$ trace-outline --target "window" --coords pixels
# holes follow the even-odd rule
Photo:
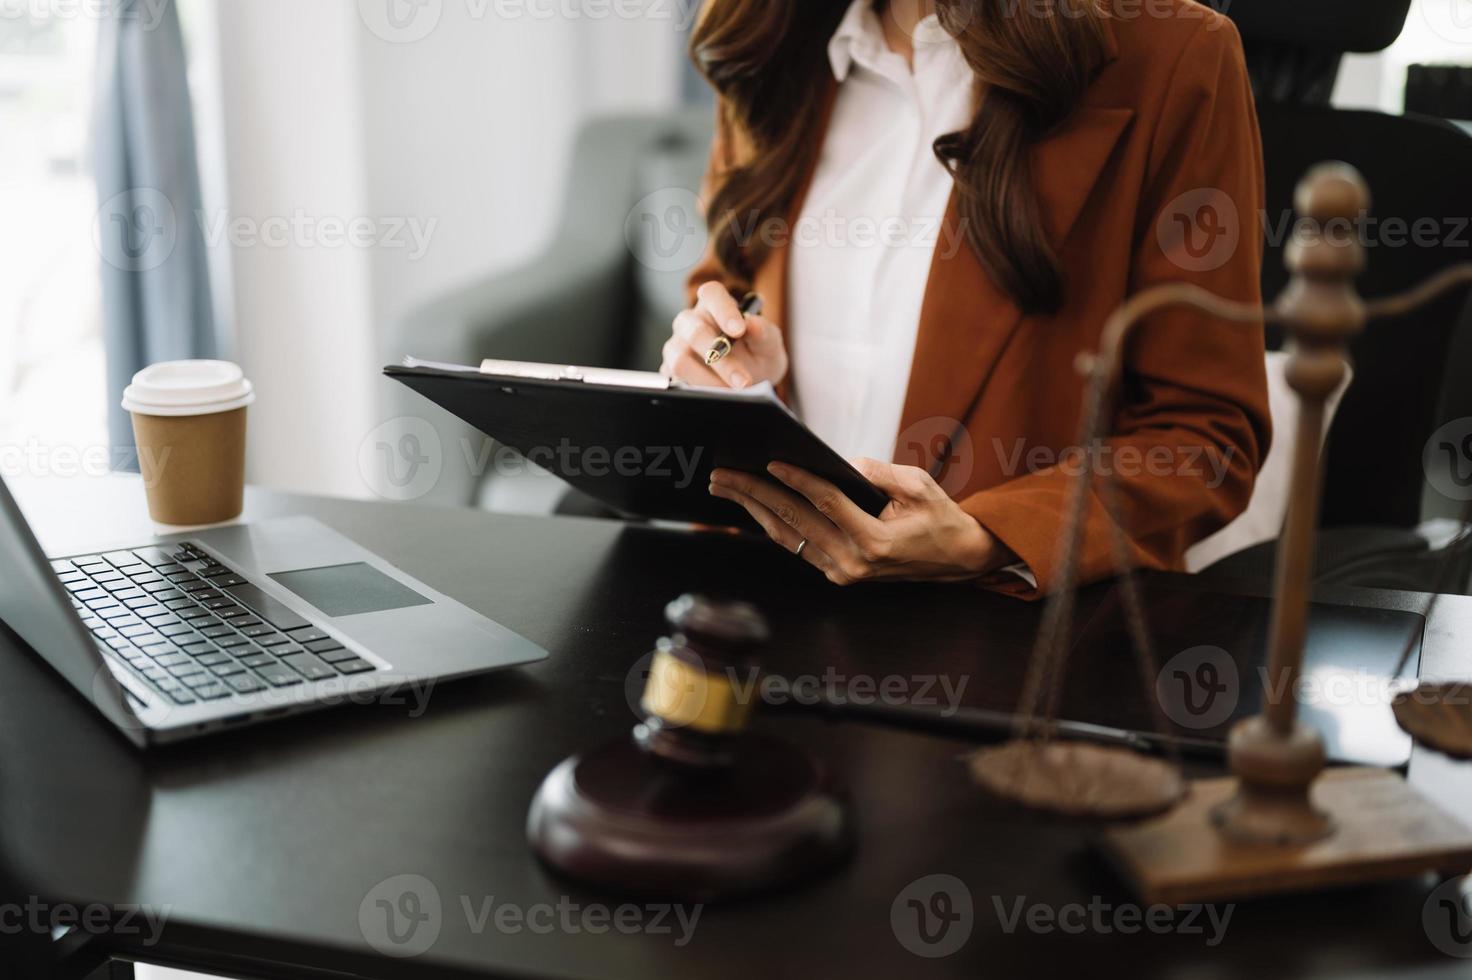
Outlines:
[[[107,446],[98,262],[91,231],[98,205],[87,150],[98,22],[77,7],[29,4],[6,11],[0,22],[0,213],[7,217],[0,238],[0,402],[0,473],[46,475],[57,467],[75,466],[77,457],[61,451],[97,453]]]
[[[1467,0],[1414,0],[1405,30],[1390,51],[1408,63],[1431,63],[1472,65],[1472,3]]]
[[[1371,55],[1352,55],[1346,59],[1335,100],[1340,106],[1374,108],[1393,113],[1404,111],[1407,70],[1412,64],[1472,65],[1472,0],[1413,0],[1405,27],[1397,41],[1386,51]]]
[[[31,2],[0,4],[0,213],[6,220],[0,231],[0,408],[0,476],[93,474],[129,460],[113,457],[108,447],[106,367],[102,323],[100,259],[94,236],[98,205],[90,142],[101,4]],[[188,52],[196,51],[195,39],[212,29],[211,11],[196,0],[183,0],[179,6]],[[218,140],[217,111],[195,121],[205,138]],[[203,58],[200,65],[191,64],[191,84],[197,67],[205,85],[214,85],[213,62]],[[206,193],[218,192],[217,167],[205,172]],[[218,287],[229,280],[217,273]],[[214,168],[218,153],[206,160]]]

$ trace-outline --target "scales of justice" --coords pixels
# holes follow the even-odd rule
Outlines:
[[[1098,844],[1143,902],[1178,904],[1237,899],[1274,892],[1307,891],[1421,874],[1460,875],[1472,870],[1472,830],[1422,796],[1398,772],[1373,768],[1327,768],[1322,738],[1298,719],[1298,682],[1304,654],[1318,513],[1326,403],[1348,375],[1348,342],[1377,318],[1409,312],[1472,280],[1472,264],[1451,268],[1402,296],[1366,303],[1353,286],[1366,261],[1362,241],[1332,229],[1353,227],[1370,205],[1369,190],[1353,167],[1329,162],[1314,169],[1299,186],[1295,202],[1304,230],[1286,251],[1291,282],[1269,307],[1230,302],[1190,284],[1167,284],[1139,293],[1110,317],[1098,352],[1079,358],[1088,387],[1078,445],[1092,445],[1102,434],[1124,346],[1134,325],[1166,307],[1188,307],[1250,329],[1279,325],[1292,344],[1287,379],[1299,402],[1288,516],[1279,542],[1262,712],[1235,725],[1226,747],[1230,777],[1190,781],[1177,758],[1071,739],[1057,720],[1076,599],[1078,535],[1088,497],[1093,491],[1117,517],[1114,486],[1084,465],[1074,484],[1060,541],[1060,583],[1047,600],[1009,741],[979,750],[968,759],[971,775],[984,790],[1023,807],[1106,823]],[[655,652],[642,703],[644,719],[627,738],[568,759],[547,777],[532,804],[527,828],[531,846],[553,870],[610,891],[710,902],[763,892],[823,873],[850,856],[855,842],[846,806],[819,761],[787,740],[746,730],[752,706],[731,679],[758,665],[767,625],[754,608],[686,596],[666,610],[673,630]],[[1400,691],[1386,708],[1419,746],[1472,761],[1472,668],[1467,682],[1424,682]],[[1162,735],[1170,730],[1156,699],[1148,610],[1130,569],[1124,533],[1117,529],[1119,583],[1142,689]],[[850,720],[925,729],[912,718],[879,712]],[[1392,677],[1400,677],[1414,646],[1411,637]],[[947,734],[966,735],[964,719]]]

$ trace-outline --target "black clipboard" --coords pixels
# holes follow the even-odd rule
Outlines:
[[[764,392],[736,392],[675,386],[656,375],[541,365],[521,365],[541,377],[439,365],[412,363],[386,367],[383,372],[494,439],[555,474],[574,487],[626,516],[717,525],[750,525],[744,509],[708,494],[709,475],[716,467],[740,470],[766,478],[766,465],[775,461],[802,468],[832,483],[867,513],[877,517],[890,499],[808,429],[775,396]],[[631,379],[636,383],[604,384],[606,378]]]

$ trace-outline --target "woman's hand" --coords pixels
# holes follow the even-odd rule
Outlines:
[[[858,458],[853,464],[876,486],[893,498],[879,518],[871,517],[828,482],[802,470],[773,462],[767,470],[780,484],[752,475],[718,468],[712,475],[710,493],[742,505],[779,545],[809,561],[837,585],[883,579],[958,581],[980,578],[1016,560],[981,524],[956,505],[924,469]]]
[[[717,387],[744,388],[764,380],[778,385],[788,372],[788,357],[780,327],[759,316],[742,314],[737,300],[719,282],[707,282],[698,289],[696,306],[679,314],[674,320],[672,336],[664,346],[661,374],[697,385]],[[723,334],[736,342],[729,354],[712,366],[706,366],[705,357],[712,344]]]

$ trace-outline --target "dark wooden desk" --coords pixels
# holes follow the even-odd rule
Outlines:
[[[0,633],[0,855],[16,888],[47,901],[168,909],[162,943],[140,949],[138,937],[114,937],[116,947],[146,960],[256,976],[737,978],[950,976],[996,978],[1112,975],[1151,978],[1467,977],[1467,964],[1436,951],[1421,925],[1426,881],[1237,906],[1221,945],[1209,948],[1205,936],[1006,931],[996,904],[1129,903],[1121,886],[1088,850],[1087,828],[1011,811],[976,792],[957,761],[965,746],[925,736],[771,720],[826,759],[852,789],[863,838],[855,861],[839,875],[791,894],[703,911],[689,945],[677,948],[672,935],[477,930],[462,904],[621,904],[552,877],[532,859],[522,836],[527,805],[542,776],[565,755],[626,732],[633,718],[625,694],[629,670],[661,632],[662,603],[687,589],[746,596],[765,608],[777,629],[772,664],[788,673],[965,677],[967,704],[1007,708],[1014,700],[1038,609],[962,587],[877,587],[837,592],[762,543],[585,521],[514,518],[481,513],[251,493],[250,515],[308,513],[551,650],[552,659],[531,668],[436,689],[421,717],[408,706],[349,707],[146,755],[135,751],[12,637]],[[50,548],[65,549],[99,528],[128,545],[145,526],[135,485],[113,480],[16,487]],[[891,927],[891,905],[911,881],[939,872],[961,878],[974,900],[974,927],[965,948],[944,959],[920,959],[903,948]],[[424,956],[399,960],[374,953],[359,926],[360,904],[382,880],[406,873],[433,881],[443,905],[438,939]],[[1472,598],[1441,604],[1428,636],[1427,669],[1472,673]],[[1069,695],[1071,714],[1098,715],[1139,695],[1133,665],[1123,662]],[[1431,756],[1417,756],[1411,778],[1450,809],[1472,813],[1472,774]],[[1418,596],[1364,593],[1328,598],[1414,609]]]

